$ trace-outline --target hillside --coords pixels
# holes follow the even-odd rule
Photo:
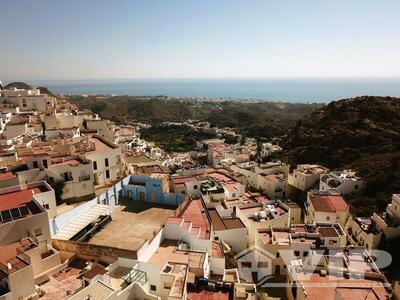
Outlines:
[[[319,163],[331,168],[352,168],[358,171],[366,180],[366,187],[364,195],[349,199],[353,207],[355,213],[368,214],[372,211],[384,209],[392,194],[400,192],[400,99],[387,97],[365,97],[337,101],[319,109],[301,119],[291,129],[281,142],[285,150],[285,159],[292,164],[301,163]]]
[[[160,97],[139,97],[117,96],[113,97],[95,96],[86,97],[78,96],[70,96],[68,100],[82,108],[88,108],[105,118],[109,118],[115,122],[120,123],[145,122],[154,125],[163,121],[181,122],[191,119],[196,119],[204,121],[209,121],[212,125],[220,127],[230,127],[237,128],[243,135],[264,138],[271,138],[276,136],[280,136],[286,133],[288,128],[295,123],[298,119],[311,112],[316,108],[321,107],[321,104],[296,104],[267,102],[245,103],[236,101],[210,102],[182,101]]]

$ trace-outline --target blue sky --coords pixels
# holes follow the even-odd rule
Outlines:
[[[265,0],[261,1],[225,0],[152,0],[134,1],[74,0],[65,1],[51,0],[2,1],[0,12],[0,80],[15,80],[153,78],[202,78],[249,77],[320,76],[367,76],[400,77],[400,0]]]

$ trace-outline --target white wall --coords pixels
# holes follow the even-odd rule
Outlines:
[[[214,231],[214,236],[216,236],[221,240],[227,243],[232,249],[234,253],[238,253],[246,249],[247,247],[247,229],[245,228],[237,228],[235,229],[231,229],[218,231]]]

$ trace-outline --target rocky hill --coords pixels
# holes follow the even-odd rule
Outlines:
[[[293,164],[300,163],[320,163],[332,169],[341,168],[353,168],[366,179],[366,187],[364,195],[349,199],[356,213],[367,214],[375,210],[382,210],[390,199],[392,193],[400,193],[400,98],[374,97],[365,96],[337,101],[316,110],[298,121],[283,139],[282,144],[285,150],[285,159]]]

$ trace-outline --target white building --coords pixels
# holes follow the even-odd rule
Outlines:
[[[335,189],[338,192],[343,196],[346,196],[353,193],[359,193],[363,190],[364,186],[364,182],[362,178],[358,177],[354,171],[348,170],[341,171],[332,171],[328,174],[320,175],[320,184],[319,189],[322,191],[327,191],[331,189]]]
[[[245,225],[248,231],[248,240],[249,244],[254,245],[256,238],[258,230],[263,228],[288,227],[290,223],[290,212],[289,207],[280,201],[270,201],[264,204],[250,204],[237,207],[236,211],[237,215],[242,221]]]
[[[98,134],[104,137],[113,143],[115,142],[116,135],[113,122],[110,121],[106,119],[95,119],[91,120],[86,120],[86,125],[87,129],[92,130],[97,130]]]
[[[4,189],[0,189],[0,291],[0,298],[5,300],[12,299],[39,299],[35,284],[35,279],[45,275],[61,264],[61,258],[59,252],[52,247],[51,243],[48,219],[48,213],[51,209],[46,210],[41,203],[49,204],[43,199],[46,197],[38,197],[41,193],[46,195],[47,184],[43,183],[37,183],[27,186],[18,186]]]
[[[306,222],[311,223],[317,222],[322,223],[339,223],[343,227],[344,227],[350,215],[349,212],[349,206],[339,193],[333,190],[327,192],[317,191],[311,191],[307,193],[306,221]]]
[[[317,184],[320,179],[320,174],[326,174],[330,171],[326,168],[318,165],[313,165],[305,164],[303,165],[298,165],[296,169],[290,174],[289,173],[288,182],[289,184],[302,191],[307,191]]]
[[[262,158],[267,157],[273,154],[274,153],[278,153],[282,152],[282,148],[280,146],[270,143],[263,143],[261,148],[260,155]]]
[[[116,145],[104,138],[99,136],[94,136],[90,139],[95,143],[95,149],[84,154],[86,158],[92,161],[92,166],[94,173],[94,179],[96,185],[104,185],[109,184],[116,181],[118,178],[121,166],[121,149]]]
[[[378,249],[379,244],[381,240],[382,235],[382,231],[378,231],[374,218],[370,217],[371,218],[353,217],[355,218],[350,218],[346,226],[347,238],[350,244],[358,246],[363,246],[369,250],[374,249]]]
[[[236,218],[228,217],[222,218],[220,214],[217,209],[208,209],[209,214],[211,219],[214,241],[221,241],[226,244],[232,249],[233,253],[239,253],[247,248],[247,231],[246,227],[243,223],[240,218]]]

